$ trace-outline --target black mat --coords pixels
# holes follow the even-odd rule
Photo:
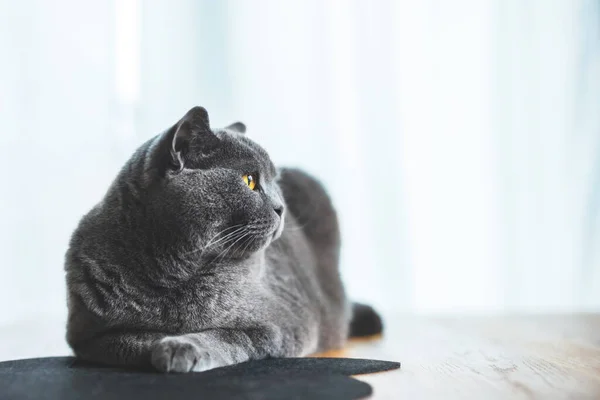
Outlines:
[[[156,399],[216,399],[220,400],[235,399],[253,400],[296,399],[357,399],[369,396],[372,392],[371,386],[348,376],[352,375],[385,371],[399,368],[401,364],[394,362],[357,359],[331,358],[300,358],[260,360],[216,369],[200,373],[176,374],[163,374],[152,372],[144,372],[97,366],[82,363],[70,357],[42,358],[0,362],[0,399],[22,400],[37,399],[61,400],[90,399],[133,399],[151,400]]]

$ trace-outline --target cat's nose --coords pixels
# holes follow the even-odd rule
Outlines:
[[[282,216],[284,209],[284,207],[282,206],[277,206],[273,208],[275,209],[274,210],[276,214],[280,217]]]

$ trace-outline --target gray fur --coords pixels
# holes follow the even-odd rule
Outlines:
[[[69,311],[67,341],[79,358],[101,363],[144,367],[152,365],[158,370],[180,372],[199,371],[253,359],[300,356],[343,346],[347,336],[351,313],[338,272],[339,236],[336,214],[322,186],[311,177],[297,170],[276,170],[266,152],[243,134],[245,126],[239,122],[221,130],[211,130],[205,109],[195,106],[173,127],[142,145],[125,165],[101,202],[83,217],[72,237],[65,263]],[[258,172],[259,191],[251,191],[242,180],[242,174]]]

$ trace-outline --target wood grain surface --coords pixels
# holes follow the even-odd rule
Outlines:
[[[600,399],[600,315],[590,314],[573,315],[468,317],[442,318],[408,317],[387,318],[383,337],[365,341],[352,341],[345,350],[321,355],[381,359],[402,362],[401,370],[357,377],[374,386],[374,399],[526,399]]]
[[[385,334],[379,339],[352,342],[342,351],[326,355],[390,360],[402,362],[401,370],[357,377],[372,384],[374,389],[373,399],[413,400],[422,399],[440,399],[444,400],[463,399],[593,399],[600,400],[600,315],[581,315],[464,317],[429,318],[425,317],[384,316]],[[62,356],[71,354],[64,340],[64,321],[35,321],[35,323],[14,325],[0,329],[0,360],[47,356]]]

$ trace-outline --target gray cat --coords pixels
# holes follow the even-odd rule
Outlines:
[[[69,313],[66,340],[80,359],[107,364],[154,368],[167,372],[201,371],[254,359],[301,356],[343,346],[348,336],[374,334],[381,331],[381,320],[370,307],[356,304],[352,307],[346,297],[338,269],[340,241],[337,218],[327,194],[317,181],[299,170],[287,169],[277,170],[264,150],[244,135],[245,125],[237,123],[223,129],[210,129],[207,110],[195,106],[171,129],[143,144],[121,170],[102,201],[83,217],[72,237],[65,263]]]

